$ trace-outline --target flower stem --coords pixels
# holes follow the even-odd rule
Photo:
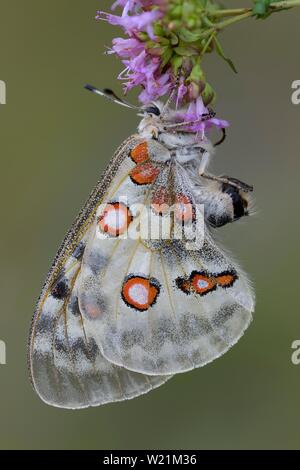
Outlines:
[[[218,10],[211,14],[215,17],[224,17],[228,16],[231,18],[216,23],[213,27],[208,29],[202,34],[201,38],[205,38],[209,36],[213,33],[222,30],[228,26],[248,18],[255,16],[251,8],[241,8],[237,9],[232,9]],[[300,6],[300,0],[286,0],[279,2],[275,3],[271,3],[269,7],[271,13],[294,7],[296,6]]]
[[[215,31],[213,31],[210,36],[206,43],[201,52],[201,56],[205,56],[204,55],[206,52],[210,44],[214,38],[216,34]]]
[[[296,6],[300,6],[300,0],[287,0],[283,1],[274,3],[271,3],[269,8],[276,11],[279,10]]]
[[[217,23],[211,28],[207,29],[201,36],[201,39],[211,35],[212,33],[217,32],[225,28],[230,25],[252,16],[253,16],[253,14],[252,10],[234,17],[230,18],[221,22]]]
[[[253,14],[252,10],[239,15],[234,17],[215,24],[215,26],[217,30],[221,30],[230,25],[240,21],[247,18],[251,17]]]
[[[239,16],[243,14],[252,12],[252,8],[237,8],[235,9],[227,9],[217,10],[210,15],[214,17],[216,18],[219,17],[235,16]],[[279,11],[284,9],[291,8],[296,6],[300,6],[300,0],[286,0],[278,2],[274,3],[271,3],[269,7],[271,12]]]
[[[235,9],[229,9],[217,10],[212,13],[211,16],[215,17],[219,17],[234,16],[240,15],[244,13],[252,11],[252,9],[250,8],[237,8]]]

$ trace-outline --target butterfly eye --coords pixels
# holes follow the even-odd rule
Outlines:
[[[158,107],[154,105],[150,106],[145,109],[145,111],[147,114],[152,114],[156,116],[160,116],[160,111]]]

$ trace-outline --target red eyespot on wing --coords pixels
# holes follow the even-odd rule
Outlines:
[[[157,280],[152,278],[150,280],[141,276],[133,276],[135,275],[129,277],[124,281],[121,294],[124,301],[128,306],[140,311],[145,311],[155,303],[159,294],[160,290],[160,286]]]
[[[235,281],[238,277],[236,272],[234,271],[226,271],[216,276],[216,281],[219,286],[224,288],[231,287],[234,283]]]
[[[176,278],[176,286],[186,294],[195,293],[200,295],[204,295],[216,289],[217,285],[216,281],[214,276],[204,272],[193,271],[188,278]]]
[[[191,200],[187,195],[183,194],[178,194],[176,195],[175,204],[175,216],[178,221],[183,222],[188,222],[194,220],[195,216],[194,212],[194,208]]]
[[[103,213],[99,216],[98,223],[101,231],[107,233],[112,236],[118,236],[122,234],[127,230],[129,225],[133,219],[133,217],[128,207],[122,203],[116,202],[114,203],[108,203],[104,209]]]
[[[160,171],[159,169],[150,162],[146,162],[136,166],[130,173],[131,180],[135,183],[139,185],[143,185],[153,183],[156,179]]]
[[[155,214],[159,215],[163,215],[167,213],[170,208],[171,203],[170,199],[170,195],[168,191],[163,186],[159,186],[155,191],[152,196],[151,207]]]
[[[182,278],[178,277],[180,278],[177,278],[175,282],[176,282],[176,286],[186,294],[190,294],[192,292],[192,288],[191,283],[189,279]]]
[[[130,153],[131,159],[137,164],[143,163],[144,162],[149,159],[148,145],[147,142],[142,142],[133,148]]]
[[[204,273],[193,273],[191,277],[191,284],[193,289],[197,294],[204,295],[209,292],[215,289],[216,287],[216,282],[214,277],[209,276]]]
[[[175,280],[177,287],[181,290],[186,294],[195,293],[201,296],[213,291],[217,289],[218,286],[223,288],[227,288],[232,286],[238,277],[237,273],[233,270],[234,271],[225,271],[219,274],[213,274],[205,272],[201,272],[193,271],[188,278],[178,278]]]

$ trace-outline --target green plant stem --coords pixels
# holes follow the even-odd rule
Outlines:
[[[218,10],[213,13],[213,17],[223,17],[230,16],[230,18],[217,23],[212,27],[203,32],[200,39],[208,37],[215,32],[221,31],[228,26],[248,18],[255,16],[252,9],[248,8],[238,9]],[[269,8],[271,13],[293,7],[300,6],[300,0],[287,0],[276,3],[271,3]]]
[[[229,9],[217,10],[210,14],[212,15],[210,16],[217,17],[235,16],[252,11],[252,9],[250,8],[238,8],[236,9]]]
[[[250,17],[254,15],[253,14],[252,10],[239,15],[228,19],[221,22],[215,24],[215,28],[218,30],[221,30],[233,24],[242,20]]]
[[[218,17],[235,16],[240,16],[243,14],[252,12],[252,8],[237,8],[235,9],[227,9],[217,10],[210,15],[214,17],[216,18]],[[291,8],[296,6],[300,6],[300,0],[287,0],[275,3],[271,3],[269,9],[270,7],[271,12],[279,11],[284,9]]]
[[[214,32],[212,32],[211,35],[207,41],[204,47],[201,52],[201,56],[205,56],[204,55],[206,52],[210,44],[214,38],[216,33]]]
[[[253,14],[252,9],[251,11],[247,11],[247,12],[232,18],[230,18],[221,22],[217,23],[211,28],[210,28],[203,32],[202,36],[201,34],[201,39],[209,36],[215,32],[217,32],[225,28],[230,25],[252,16],[253,16]]]

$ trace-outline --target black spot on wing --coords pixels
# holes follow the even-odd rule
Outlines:
[[[65,299],[68,295],[70,291],[69,290],[68,284],[66,279],[64,278],[62,278],[55,284],[51,292],[52,296],[57,299],[60,300],[61,300]]]
[[[191,292],[190,287],[190,283],[189,279],[183,278],[184,277],[179,277],[175,279],[175,284],[177,288],[184,292],[184,293],[189,295]]]
[[[61,353],[67,354],[71,354],[75,358],[79,360],[81,355],[85,356],[89,360],[94,361],[99,353],[99,349],[93,337],[88,340],[84,338],[76,338],[75,340],[63,338],[57,338],[56,336],[54,345],[56,350]]]
[[[100,253],[96,250],[92,250],[88,255],[88,259],[87,257],[86,261],[89,267],[94,275],[98,275],[107,265],[108,263],[108,259],[106,258]]]
[[[38,322],[37,321],[36,330],[38,332],[43,333],[45,334],[53,330],[53,318],[49,315],[41,315]]]
[[[54,344],[55,349],[57,352],[66,354],[69,352],[69,348],[66,342],[66,340],[58,337],[55,337]]]
[[[83,354],[88,360],[95,361],[96,358],[99,353],[99,349],[94,339],[90,338],[87,342],[86,340],[82,338],[77,338],[72,344],[72,348],[77,356],[81,354]]]
[[[72,254],[72,256],[78,260],[81,260],[85,249],[85,243],[81,242],[76,246],[76,247]]]
[[[73,316],[74,315],[76,317],[80,317],[81,313],[80,312],[79,306],[78,297],[73,295],[70,300],[69,305],[69,309]]]

